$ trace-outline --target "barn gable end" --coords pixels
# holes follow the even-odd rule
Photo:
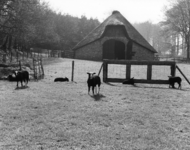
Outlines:
[[[101,24],[90,33],[81,41],[76,45],[73,49],[75,53],[75,58],[80,59],[96,60],[109,59],[124,59],[128,60],[132,59],[143,60],[153,60],[154,58],[154,54],[157,53],[155,50],[138,32],[118,11],[114,11],[110,17],[109,17]]]

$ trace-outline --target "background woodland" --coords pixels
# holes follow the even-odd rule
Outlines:
[[[81,16],[80,18],[72,16],[68,14],[64,14],[51,10],[47,3],[41,3],[40,0],[0,0],[0,54],[5,54],[8,56],[12,56],[16,52],[24,53],[25,52],[29,53],[35,50],[39,52],[45,50],[51,50],[72,51],[72,48],[80,41],[90,32],[100,24],[99,20],[94,18],[88,18],[85,16]],[[165,9],[164,13],[165,17],[164,20],[156,24],[151,23],[150,21],[139,23],[134,23],[133,25],[142,35],[158,52],[159,56],[182,57],[189,59],[190,57],[189,51],[190,51],[190,0],[175,0],[177,1],[172,1],[169,7]]]

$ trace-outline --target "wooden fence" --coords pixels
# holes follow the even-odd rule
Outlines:
[[[44,77],[44,71],[42,62],[42,58],[37,58],[35,59],[34,57],[33,62],[33,67],[34,75],[34,79],[38,79],[36,80],[41,79]]]
[[[140,83],[157,84],[168,84],[168,80],[160,80],[162,79],[157,80],[153,80],[152,77],[152,66],[170,66],[171,70],[170,76],[175,76],[176,70],[176,62],[162,61],[145,61],[127,60],[103,60],[103,81],[106,82],[122,82],[127,79],[130,79],[131,77],[131,66],[134,65],[142,65],[147,66],[147,70],[146,79],[135,79],[135,83]],[[122,78],[108,78],[108,65],[110,64],[117,64],[126,65],[126,78],[120,79]]]

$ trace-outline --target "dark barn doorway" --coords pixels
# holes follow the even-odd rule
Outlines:
[[[105,42],[104,41],[103,48],[103,59],[125,59],[125,44],[123,42],[112,39],[110,40],[109,40]]]
[[[119,41],[115,41],[115,50],[114,48],[115,52],[115,59],[125,59],[125,44],[124,43]]]

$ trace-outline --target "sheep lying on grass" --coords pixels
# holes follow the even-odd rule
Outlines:
[[[97,75],[93,75],[96,73],[92,72],[94,73],[90,72],[87,72],[88,76],[89,74],[87,82],[88,86],[88,95],[90,92],[90,87],[92,87],[92,91],[94,96],[94,88],[96,88],[96,93],[99,94],[100,89],[101,81],[100,77]],[[99,88],[98,93],[97,91],[97,84]]]
[[[70,80],[66,77],[64,78],[60,77],[57,77],[59,78],[55,78],[54,81],[55,82],[68,82]]]
[[[170,87],[175,88],[174,84],[175,86],[175,83],[178,83],[179,87],[178,85],[178,89],[181,89],[181,83],[182,79],[180,77],[176,76],[168,76],[169,78],[169,89]]]
[[[8,75],[7,78],[8,81],[17,81],[16,76],[12,75]]]
[[[23,86],[22,82],[25,82],[25,87],[28,83],[29,79],[29,75],[28,71],[14,71],[14,73],[16,78],[17,84],[17,88],[18,86],[19,80],[21,83],[22,88]]]
[[[134,77],[132,78],[128,79],[130,80],[126,80],[122,83],[124,84],[127,84],[134,85]]]

